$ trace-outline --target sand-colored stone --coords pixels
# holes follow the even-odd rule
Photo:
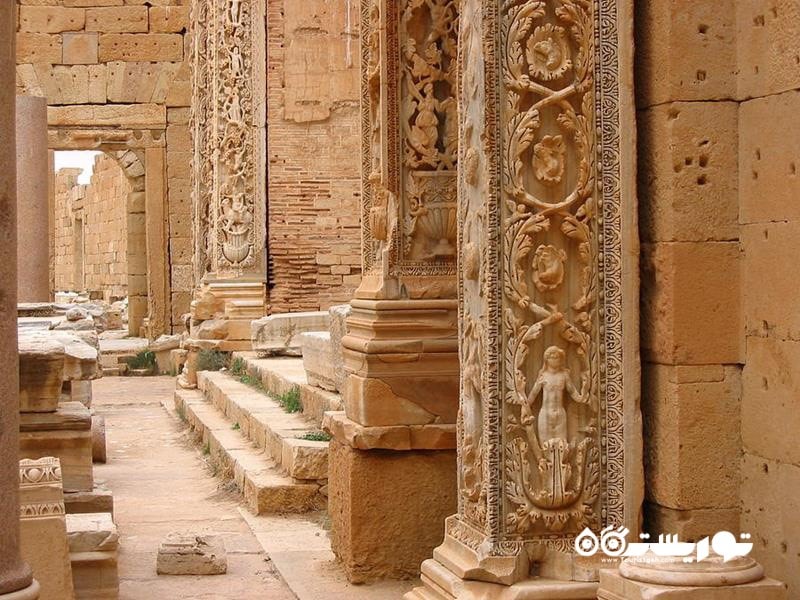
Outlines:
[[[642,238],[648,242],[695,241],[725,241],[738,239],[738,162],[736,152],[738,141],[738,104],[734,102],[676,102],[656,106],[640,113],[638,123],[641,148],[638,190]]]
[[[119,541],[119,534],[110,514],[106,513],[67,514],[67,534],[76,598],[117,600],[119,591],[117,560]]]
[[[456,509],[455,451],[360,451],[332,439],[330,443],[329,510],[332,520],[331,545],[351,581],[357,582],[385,578],[408,578],[416,575],[422,562],[440,542],[444,531],[444,518]],[[403,502],[397,503],[396,498],[403,498]]]
[[[645,360],[666,364],[727,364],[740,362],[742,357],[741,318],[739,292],[741,262],[738,242],[689,243],[675,242],[642,246],[642,321],[648,324],[642,335],[642,353]]]
[[[63,57],[61,61],[65,64],[93,64],[99,62],[98,37],[97,33],[66,33],[62,35],[63,43]]]
[[[166,111],[165,107],[150,103],[135,105],[99,105],[48,107],[48,124],[53,127],[87,126],[91,127],[104,126],[114,126],[138,128],[163,128],[166,121]]]
[[[167,61],[178,62],[182,60],[184,51],[183,36],[178,34],[158,33],[137,34],[121,33],[101,34],[99,41],[99,57],[102,62],[106,62],[119,60],[126,61]]]
[[[738,505],[728,509],[718,508],[672,509],[653,503],[647,502],[643,510],[645,519],[642,530],[649,532],[652,539],[656,539],[659,534],[672,535],[678,535],[681,541],[698,541],[704,537],[711,536],[721,531],[729,531],[735,534],[740,533],[740,510]]]
[[[62,38],[58,35],[39,33],[18,33],[16,36],[17,50],[17,58],[20,62],[35,63],[60,63],[62,60]]]
[[[344,412],[326,412],[321,426],[334,437],[356,449],[363,450],[381,449],[390,450],[441,450],[452,449],[456,447],[456,424],[403,425],[379,427],[366,427],[347,418]]]
[[[84,28],[85,20],[85,11],[77,8],[68,8],[57,6],[30,6],[24,5],[19,7],[19,31],[45,33],[59,33],[69,31],[79,31]]]
[[[54,412],[58,407],[64,376],[65,349],[63,343],[45,333],[23,331],[19,337],[19,412]]]
[[[151,32],[177,33],[187,29],[189,25],[189,6],[170,6],[152,6],[149,10],[149,27]]]
[[[307,332],[300,335],[301,350],[303,358],[303,362],[309,384],[314,385],[330,391],[336,391],[337,385],[331,335],[328,331],[322,332]]]
[[[24,559],[30,564],[41,587],[40,600],[73,600],[74,594],[65,517],[64,500],[61,482],[61,472],[58,459],[47,457],[35,461],[27,460],[20,461],[20,499],[21,549]]]
[[[300,356],[302,349],[300,333],[326,330],[329,322],[329,316],[326,311],[315,312],[289,313],[272,315],[252,321],[252,341],[253,349],[264,354],[282,354]]]
[[[333,366],[337,391],[344,393],[345,386],[347,375],[344,363],[344,351],[342,343],[343,338],[347,335],[347,318],[351,315],[352,308],[349,304],[333,306],[329,310],[331,347]]]
[[[161,544],[158,551],[156,569],[159,575],[217,575],[227,573],[227,557],[224,545],[219,537],[210,535],[199,535],[171,533]]]
[[[93,8],[86,10],[86,31],[94,31],[104,33],[113,33],[122,32],[127,33],[148,32],[148,6],[123,6],[121,7],[113,7]]]

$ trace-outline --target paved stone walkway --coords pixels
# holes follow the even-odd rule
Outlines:
[[[169,377],[129,378],[107,377],[94,382],[94,408],[106,418],[108,446],[108,465],[95,465],[95,478],[114,492],[116,522],[120,533],[120,599],[125,600],[288,600],[296,597],[276,575],[269,560],[239,512],[236,497],[218,488],[218,481],[210,475],[195,447],[191,445],[180,427],[164,410],[160,401],[174,392],[174,379]],[[170,531],[219,533],[223,535],[228,554],[228,574],[221,576],[193,577],[189,576],[157,576],[155,569],[158,544]]]

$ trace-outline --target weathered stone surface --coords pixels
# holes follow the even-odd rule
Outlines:
[[[45,332],[22,330],[19,336],[19,395],[21,412],[51,412],[57,409],[64,377],[65,345]]]
[[[107,457],[105,417],[98,415],[93,415],[91,423],[92,441],[92,454],[93,462],[102,464],[106,463]]]
[[[221,538],[219,536],[170,533],[159,547],[157,558],[157,573],[163,575],[212,575],[223,574],[227,572],[227,555]]]
[[[148,6],[117,6],[113,7],[90,8],[86,12],[86,31],[94,31],[102,33],[135,33],[148,31]]]
[[[327,330],[329,322],[329,316],[327,312],[303,312],[299,313],[288,313],[272,315],[253,321],[251,327],[252,345],[254,350],[266,354],[283,354],[299,356],[301,352],[301,341],[300,334],[307,332]]]
[[[119,542],[117,529],[109,513],[67,514],[67,529],[75,590],[77,598],[107,598],[114,599],[118,597],[119,585],[117,566],[117,557]]]
[[[347,418],[344,412],[325,412],[322,425],[323,429],[339,441],[359,450],[385,449],[390,450],[439,450],[454,449],[456,445],[456,424],[437,424],[414,426],[403,426],[365,427]]]
[[[166,107],[148,103],[135,105],[96,105],[74,106],[48,106],[48,123],[52,127],[87,126],[91,127],[108,126],[139,128],[164,128],[166,121]]]
[[[106,62],[119,60],[126,61],[160,61],[179,62],[183,60],[184,44],[182,35],[165,33],[132,34],[126,33],[100,34],[99,47],[99,57],[101,62]]]
[[[113,492],[97,485],[92,491],[80,491],[68,492],[64,494],[64,501],[67,514],[105,513],[110,513],[113,519],[114,505],[114,499]]]
[[[71,65],[80,64],[93,64],[99,62],[98,51],[98,34],[94,33],[66,33],[62,35],[63,41],[63,56],[60,62]]]
[[[330,332],[307,332],[300,335],[301,350],[308,383],[332,391],[336,391],[337,387],[332,345]]]
[[[41,599],[73,599],[73,584],[66,528],[64,502],[61,480],[61,471],[58,459],[47,457],[37,460],[20,460],[20,548],[24,559],[32,568],[41,587]]]
[[[84,28],[85,18],[85,10],[77,8],[68,8],[57,6],[30,6],[24,5],[19,7],[19,31],[43,33],[59,33],[67,31],[79,31]]]
[[[347,319],[353,310],[349,304],[332,306],[329,310],[330,328],[331,349],[336,388],[340,393],[344,393],[345,385],[347,374],[344,365],[344,352],[342,340],[347,333]]]
[[[323,480],[328,478],[328,442],[320,441],[310,441],[301,439],[285,438],[282,441],[282,453],[281,464],[294,478],[304,480]]]
[[[456,510],[456,484],[455,451],[368,452],[356,450],[332,440],[330,444],[330,465],[328,497],[330,515],[332,520],[331,547],[341,561],[350,581],[359,582],[384,578],[406,578],[416,576],[421,563],[441,541],[444,533],[444,518]]]

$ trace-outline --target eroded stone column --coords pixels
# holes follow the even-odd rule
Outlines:
[[[362,0],[362,228],[363,280],[352,301],[343,344],[347,380],[343,394],[345,413],[331,416],[326,424],[335,437],[332,442],[330,511],[333,519],[332,548],[342,559],[351,579],[413,575],[442,530],[442,518],[455,507],[455,471],[454,438],[458,399],[457,290],[456,281],[457,221],[456,193],[458,130],[456,95],[458,18],[457,0]],[[397,532],[392,552],[382,554],[380,533],[362,525],[370,520],[391,522],[390,529]],[[347,481],[367,481],[363,490],[347,487]],[[396,498],[407,498],[411,504],[400,510]]]
[[[422,567],[424,586],[408,598],[477,598],[505,592],[515,598],[596,598],[599,558],[579,559],[573,551],[575,537],[585,528],[626,527],[636,535],[643,492],[638,351],[638,246],[636,220],[631,5],[626,0],[504,0],[464,0],[461,4],[460,56],[459,305],[461,388],[458,435],[459,459],[459,512],[448,518],[444,542]]]
[[[49,229],[49,167],[47,129],[47,98],[30,96],[17,96],[16,101],[17,110],[16,127],[17,192],[18,270],[18,302],[47,302],[50,298],[50,278],[49,241],[42,234]]]
[[[194,337],[207,335],[199,327],[203,321],[215,321],[204,328],[208,335],[222,341],[223,350],[249,349],[250,345],[250,319],[265,316],[266,244],[266,79],[265,2],[256,0],[197,0],[192,3],[192,56],[193,78],[192,120],[193,150],[192,187],[194,211],[194,271],[197,288],[192,310]]]
[[[16,146],[15,123],[16,114],[14,88],[8,84],[0,88],[0,212],[5,216],[0,222],[0,335],[4,341],[0,351],[0,441],[0,542],[0,598],[18,600],[38,598],[38,584],[34,581],[29,567],[21,560],[19,544],[20,536],[18,487],[19,477],[18,449],[19,407],[16,306],[17,298]],[[0,81],[10,82],[15,80],[15,4],[10,2],[0,3]]]

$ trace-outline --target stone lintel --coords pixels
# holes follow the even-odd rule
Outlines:
[[[111,104],[107,105],[53,106],[48,107],[48,127],[82,127],[95,128],[104,126],[137,129],[166,129],[166,106],[158,104]]]
[[[344,412],[326,412],[323,419],[322,428],[331,435],[339,442],[360,450],[393,450],[397,451],[418,450],[448,450],[456,448],[456,424],[403,425],[376,427],[367,427],[348,419]]]

